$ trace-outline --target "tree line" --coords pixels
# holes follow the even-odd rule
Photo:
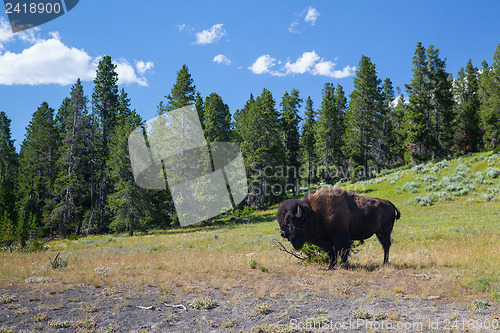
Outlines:
[[[285,92],[278,106],[271,92],[264,88],[259,96],[251,95],[243,107],[235,111],[232,117],[228,106],[216,92],[204,97],[197,91],[187,65],[183,65],[170,92],[157,107],[158,115],[192,104],[196,105],[207,142],[229,141],[238,143],[242,151],[248,176],[249,192],[246,200],[237,209],[248,206],[260,209],[277,202],[291,193],[295,195],[300,187],[316,183],[334,184],[340,181],[363,179],[371,176],[370,171],[499,148],[500,144],[500,43],[495,51],[492,66],[483,61],[480,70],[469,61],[454,78],[446,70],[446,60],[441,58],[437,47],[417,44],[413,60],[413,78],[405,87],[408,99],[387,78],[380,80],[375,65],[368,56],[362,56],[355,74],[353,92],[347,97],[342,86],[324,83],[320,107],[315,107],[311,98],[302,99],[297,89]],[[0,245],[33,246],[38,238],[98,233],[143,230],[174,227],[178,223],[170,192],[147,190],[135,185],[129,158],[128,137],[133,129],[144,124],[143,118],[133,110],[126,92],[118,87],[118,75],[110,57],[106,56],[99,62],[91,96],[86,96],[79,78],[56,111],[45,102],[34,112],[18,154],[11,136],[10,121],[5,112],[0,112]],[[304,103],[304,120],[300,116],[300,109]]]

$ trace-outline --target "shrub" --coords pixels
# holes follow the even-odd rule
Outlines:
[[[257,261],[255,259],[251,259],[249,262],[249,265],[251,269],[253,269],[257,268]]]
[[[414,201],[417,205],[424,206],[429,206],[433,205],[433,203],[428,195],[424,196],[416,196],[414,200]]]
[[[494,199],[494,195],[490,193],[483,193],[482,195],[483,201],[488,202],[492,201]]]
[[[438,192],[430,193],[424,196],[416,196],[413,202],[414,204],[422,206],[430,206],[438,202],[450,201],[452,199],[451,195],[444,191],[440,192]]]
[[[328,255],[318,247],[312,244],[306,242],[301,250],[301,252],[305,254],[307,258],[306,261],[308,263],[328,263],[329,259],[328,260]]]
[[[448,161],[444,160],[443,160],[439,162],[434,165],[440,169],[447,169],[449,164]]]
[[[411,169],[412,172],[417,173],[425,173],[429,170],[426,169],[424,164],[420,164],[415,166]]]
[[[256,304],[255,308],[257,312],[257,314],[267,314],[271,312],[271,305],[267,303],[262,303],[257,305]]]
[[[438,180],[437,179],[435,176],[429,175],[425,175],[421,177],[420,178],[420,179],[423,183],[428,184],[430,184]]]
[[[72,322],[70,321],[52,320],[54,321],[49,321],[48,324],[50,326],[53,328],[68,328],[72,326]]]
[[[496,177],[500,176],[500,169],[495,167],[488,167],[485,171],[486,175],[491,178],[498,178]]]
[[[66,258],[61,258],[59,257],[60,253],[57,253],[53,260],[49,256],[49,260],[50,258],[49,265],[50,267],[55,270],[56,269],[62,269],[68,266],[68,259]]]
[[[475,301],[474,302],[475,306],[480,309],[483,309],[489,306],[490,306],[489,302],[482,300],[477,300]]]
[[[419,191],[417,190],[421,185],[421,184],[417,182],[408,182],[402,187],[403,191],[408,191],[412,193],[416,193]]]
[[[391,184],[395,184],[395,182],[399,180],[399,177],[396,175],[392,175],[394,176],[388,177],[385,179]]]
[[[188,305],[196,309],[204,309],[206,310],[211,309],[217,306],[217,302],[208,297],[204,297],[206,298],[201,298],[197,299]]]
[[[465,164],[459,164],[455,169],[455,174],[461,175],[464,176],[468,173],[470,172],[470,168]]]
[[[441,183],[433,183],[428,186],[426,186],[424,190],[427,192],[436,191],[440,190],[441,188]]]

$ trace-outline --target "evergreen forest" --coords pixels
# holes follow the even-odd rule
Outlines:
[[[271,91],[264,88],[258,97],[251,94],[241,109],[231,111],[217,92],[202,97],[186,64],[178,70],[175,82],[157,108],[158,115],[192,104],[196,105],[207,142],[228,141],[238,143],[242,151],[248,178],[249,194],[234,210],[263,209],[316,184],[331,186],[341,182],[366,179],[385,169],[449,158],[476,152],[500,149],[500,43],[494,53],[492,63],[473,64],[470,60],[456,73],[447,72],[446,61],[435,46],[418,43],[413,56],[412,79],[402,89],[393,86],[390,78],[379,78],[375,65],[369,57],[362,55],[353,79],[354,90],[347,96],[342,85],[324,83],[321,101],[317,104],[294,88],[275,98]],[[99,63],[91,92],[84,91],[81,81],[77,80],[59,106],[50,106],[44,100],[33,114],[18,152],[12,138],[8,110],[0,110],[0,247],[37,248],[40,239],[115,232],[133,233],[153,229],[166,229],[179,226],[170,191],[147,190],[136,186],[129,159],[128,138],[133,129],[143,125],[145,120],[133,109],[126,91],[118,87],[118,74],[110,56],[106,56]]]

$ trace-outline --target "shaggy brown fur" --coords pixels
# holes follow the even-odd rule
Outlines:
[[[348,254],[353,240],[364,240],[375,234],[382,245],[384,250],[384,264],[388,264],[389,252],[391,242],[390,237],[395,220],[400,218],[400,212],[389,200],[367,197],[339,188],[327,188],[314,191],[309,191],[303,200],[290,199],[282,202],[277,211],[277,217],[281,230],[282,237],[288,239],[297,250],[306,242],[319,246],[329,254],[329,269],[333,268],[337,260],[337,255],[341,256],[343,266],[347,265]]]

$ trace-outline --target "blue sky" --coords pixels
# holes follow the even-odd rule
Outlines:
[[[144,119],[153,118],[158,104],[169,92],[182,65],[188,65],[198,91],[205,97],[212,92],[217,92],[229,106],[232,113],[243,106],[251,93],[258,96],[265,87],[272,92],[278,106],[284,92],[296,88],[303,99],[310,95],[317,109],[321,102],[321,90],[326,82],[342,85],[348,94],[352,91],[352,76],[362,55],[369,56],[375,64],[380,78],[390,77],[394,85],[403,88],[411,79],[412,58],[417,42],[421,41],[425,47],[432,44],[440,48],[440,56],[447,59],[447,70],[454,75],[470,59],[478,68],[483,60],[490,62],[500,39],[500,1],[375,1],[371,0],[319,1],[112,1],[82,0],[75,8],[61,17],[28,31],[12,34],[3,5],[0,6],[0,107],[12,120],[12,131],[18,147],[24,138],[25,130],[34,111],[44,101],[57,110],[78,77],[82,77],[86,94],[90,96],[96,64],[103,55],[110,55],[118,65],[119,83],[128,93],[133,106]]]

